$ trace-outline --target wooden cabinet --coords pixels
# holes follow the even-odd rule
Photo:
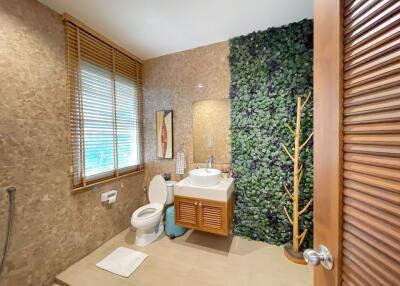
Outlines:
[[[192,198],[181,196],[175,196],[174,200],[175,206],[175,223],[185,227],[199,230],[222,235],[229,236],[233,215],[233,196],[232,194],[227,202],[223,202]]]

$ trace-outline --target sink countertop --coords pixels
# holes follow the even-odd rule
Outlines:
[[[234,189],[234,178],[221,179],[220,183],[215,186],[205,187],[196,186],[190,183],[190,179],[191,178],[187,177],[175,184],[174,189],[174,195],[201,199],[212,200],[216,201],[227,202],[232,193]]]

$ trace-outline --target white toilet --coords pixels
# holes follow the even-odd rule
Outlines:
[[[162,176],[158,175],[151,180],[148,191],[148,196],[150,203],[139,208],[132,214],[131,223],[134,228],[136,228],[136,235],[135,244],[138,246],[144,246],[149,244],[158,238],[162,233],[164,229],[163,222],[163,211],[164,205],[173,203],[173,190],[175,182],[171,181],[166,182]]]

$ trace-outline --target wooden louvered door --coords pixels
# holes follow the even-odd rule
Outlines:
[[[343,167],[342,270],[341,277],[344,285],[400,285],[400,1],[396,0],[385,1],[379,0],[362,4],[356,3],[364,1],[347,1],[344,8],[343,49]]]
[[[334,267],[330,272],[321,267],[314,268],[314,285],[352,285],[357,286],[400,285],[400,0],[315,0],[314,5],[315,28],[314,49],[314,190],[315,194],[314,215],[314,246],[321,244],[328,246],[334,259]]]
[[[220,234],[227,235],[227,227],[228,229],[227,220],[227,203],[204,200],[199,201],[200,210],[199,214],[200,218],[199,223],[202,230],[209,232]]]
[[[175,223],[181,225],[191,228],[194,228],[199,226],[198,211],[198,203],[196,199],[189,198],[177,196],[176,195],[174,199],[175,209]]]

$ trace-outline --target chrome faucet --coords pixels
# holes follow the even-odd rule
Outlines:
[[[212,169],[213,167],[214,159],[213,155],[210,155],[208,158],[207,165],[207,169]]]

